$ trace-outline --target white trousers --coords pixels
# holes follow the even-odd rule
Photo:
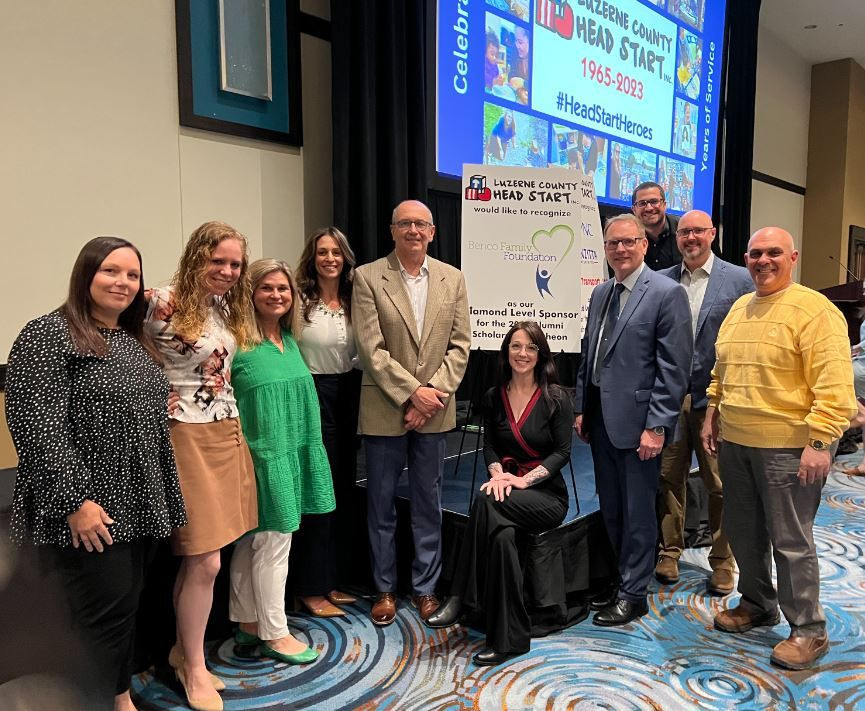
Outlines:
[[[235,546],[230,568],[230,588],[229,616],[232,621],[246,623],[257,622],[259,639],[272,641],[289,635],[285,611],[285,591],[292,534],[267,531],[245,536]]]

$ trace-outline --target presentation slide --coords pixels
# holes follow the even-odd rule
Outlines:
[[[714,191],[726,0],[438,0],[436,47],[436,171],[443,177],[461,177],[463,163],[535,167],[556,167],[577,170],[593,178],[599,202],[630,207],[632,189],[641,182],[652,179],[666,188],[668,209],[679,214],[695,207],[711,213]]]

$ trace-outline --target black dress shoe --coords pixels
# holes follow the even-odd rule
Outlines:
[[[440,605],[436,611],[425,620],[426,627],[435,628],[442,628],[450,626],[457,623],[460,617],[462,609],[461,600],[458,596],[450,596],[444,603]]]
[[[593,618],[593,624],[601,626],[616,626],[626,624],[648,613],[648,607],[645,600],[638,603],[631,602],[623,599],[619,599],[613,604],[608,606],[595,614]]]
[[[600,610],[613,604],[618,600],[618,590],[616,586],[606,591],[599,593],[597,597],[593,598],[590,602],[590,609],[596,611]]]
[[[473,661],[476,665],[483,666],[494,666],[499,665],[511,659],[522,655],[528,652],[518,653],[501,653],[489,648],[486,648],[473,656]]]

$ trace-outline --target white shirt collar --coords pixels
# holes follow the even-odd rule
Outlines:
[[[429,275],[428,258],[426,255],[422,264],[419,272],[418,277],[412,276],[405,268],[401,261],[397,257],[400,268],[400,272],[403,278],[417,278],[421,276],[425,276]]]
[[[642,272],[645,267],[645,262],[642,262],[639,267],[626,277],[621,282],[615,281],[617,283],[622,283],[629,292],[633,291],[633,289]]]
[[[709,256],[704,264],[700,267],[698,267],[696,271],[701,269],[710,275],[715,261],[714,253],[710,251]],[[682,271],[690,274],[694,274],[687,267],[683,260],[682,267]]]

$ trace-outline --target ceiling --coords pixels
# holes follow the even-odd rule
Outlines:
[[[760,22],[762,28],[770,32],[784,42],[797,54],[811,63],[816,64],[851,57],[865,68],[865,0],[762,0]],[[809,25],[817,25],[812,29],[803,29]]]

